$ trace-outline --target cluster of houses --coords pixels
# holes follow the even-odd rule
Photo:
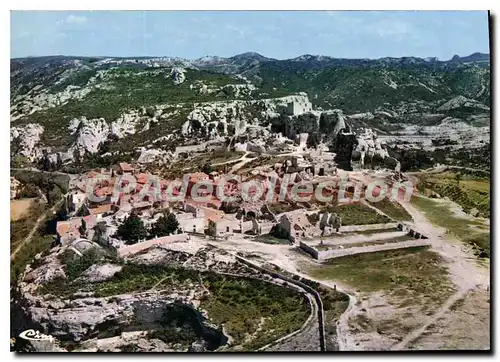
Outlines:
[[[82,239],[119,249],[125,247],[125,243],[115,236],[119,226],[133,213],[139,216],[146,227],[152,226],[166,211],[174,213],[179,224],[178,233],[205,235],[217,238],[226,238],[235,233],[258,235],[271,233],[291,241],[301,238],[316,237],[332,230],[338,230],[341,220],[335,215],[320,215],[319,209],[315,207],[315,195],[308,193],[312,198],[311,202],[297,203],[291,190],[297,183],[316,185],[320,182],[340,178],[336,175],[325,176],[322,171],[294,157],[284,162],[269,166],[255,167],[243,182],[255,181],[262,190],[247,189],[247,197],[242,197],[242,183],[232,179],[226,179],[217,172],[207,173],[199,172],[189,174],[186,197],[173,202],[163,198],[157,199],[140,193],[144,187],[149,187],[148,179],[153,176],[127,163],[120,163],[117,168],[92,171],[72,183],[71,191],[67,194],[65,206],[69,219],[57,222],[57,239],[60,244],[66,245]],[[128,192],[117,192],[115,183],[123,179],[119,175],[127,175],[135,179],[135,188]],[[201,181],[205,184],[212,184],[214,188],[196,187],[196,194],[203,197],[203,201],[197,201],[190,197],[195,185]],[[285,212],[273,212],[270,206],[280,203],[295,206],[286,208]],[[221,201],[218,195],[220,182],[226,196],[233,197],[234,201]],[[333,185],[323,189],[323,195],[334,195],[337,191]],[[170,181],[158,180],[162,192],[169,188]],[[93,186],[92,191],[99,199],[89,197],[87,187],[90,181]],[[179,194],[180,190],[174,186],[173,195]],[[261,192],[260,197],[255,197],[257,192]],[[282,185],[285,178],[288,185]]]

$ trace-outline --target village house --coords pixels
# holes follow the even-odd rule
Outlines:
[[[122,162],[124,163],[119,163],[119,174],[123,175],[126,174],[132,175],[134,172],[134,167],[127,163],[126,163]]]
[[[117,207],[112,204],[104,204],[93,207],[88,207],[87,205],[83,205],[82,209],[82,213],[85,215],[91,215],[95,216],[98,220],[102,219],[102,217],[109,215],[113,213],[118,209],[115,208]]]
[[[235,228],[240,230],[240,226],[238,220],[234,220],[225,218],[224,215],[216,215],[208,217],[208,234],[215,237],[223,237],[233,233]]]
[[[189,181],[187,191],[187,195],[185,196],[190,196],[194,185],[202,181],[206,182],[210,182],[209,177],[210,176],[202,172],[197,172],[195,173],[191,173],[189,176]],[[202,191],[203,187],[198,188],[199,192],[201,192]]]
[[[308,220],[306,212],[302,209],[300,209],[287,212],[282,214],[279,218],[279,223],[277,226],[281,237],[294,241],[298,238],[314,237],[316,233],[316,229]]]
[[[196,213],[179,213],[175,215],[179,224],[179,231],[187,233],[196,233],[203,234],[205,231],[205,217],[203,209],[198,209]]]
[[[153,203],[150,201],[138,201],[140,202],[136,202],[132,203],[132,207],[134,212],[135,212],[139,215],[144,215],[148,213],[152,210],[153,206]]]
[[[57,242],[62,245],[66,245],[77,239],[82,238],[86,238],[89,231],[95,227],[97,220],[95,216],[90,215],[85,217],[76,217],[65,221],[61,221],[57,222],[56,228],[57,238]]]
[[[65,197],[65,207],[68,213],[77,213],[82,207],[87,200],[87,196],[86,193],[76,190],[69,194]]]

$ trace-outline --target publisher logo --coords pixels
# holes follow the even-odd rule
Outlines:
[[[35,331],[34,329],[30,329],[24,331],[19,334],[19,337],[26,340],[37,341],[43,340],[54,341],[54,337],[50,335],[46,335],[41,333],[37,330]]]

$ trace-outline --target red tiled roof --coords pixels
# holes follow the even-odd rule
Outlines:
[[[190,179],[190,182],[194,182],[202,180],[204,180],[208,179],[208,175],[202,172],[195,172],[197,173],[192,173],[189,175]]]
[[[88,172],[87,175],[88,178],[92,178],[97,176],[101,174],[100,173],[92,170],[93,171]]]
[[[134,170],[133,166],[129,165],[131,164],[125,163],[119,163],[119,166],[122,171],[127,172],[132,172]]]
[[[100,197],[104,196],[108,196],[113,194],[113,187],[111,186],[104,186],[106,187],[102,187],[95,190],[95,195]]]
[[[63,236],[69,233],[79,233],[78,230],[82,223],[82,219],[85,220],[87,229],[92,228],[96,225],[97,222],[95,216],[90,215],[83,217],[76,217],[65,221],[61,221],[57,222],[56,229],[58,235]]]
[[[101,205],[97,207],[93,208],[90,208],[89,211],[91,215],[96,215],[105,213],[109,213],[111,211],[112,205],[110,204],[104,204],[106,205]]]
[[[137,182],[137,183],[142,184],[146,184],[148,181],[149,175],[142,173],[140,173],[135,175]]]

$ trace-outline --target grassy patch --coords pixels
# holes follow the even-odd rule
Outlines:
[[[15,259],[11,261],[10,274],[11,272],[11,283],[15,283],[20,275],[26,267],[26,265],[30,263],[37,254],[50,248],[50,247],[54,241],[53,237],[48,235],[44,236],[39,235],[35,235],[31,241],[23,246],[16,255]]]
[[[429,189],[440,194],[441,197],[447,197],[458,204],[467,212],[474,208],[478,210],[480,216],[490,217],[490,186],[491,180],[488,178],[482,178],[477,176],[453,172],[445,172],[438,174],[422,174],[419,176],[422,184],[418,186],[421,192],[426,193],[425,189]]]
[[[484,228],[484,224],[480,221],[467,219],[456,216],[449,208],[449,206],[432,199],[421,197],[413,197],[412,200],[413,205],[425,213],[430,222],[436,225],[447,229],[447,232],[453,235],[460,240],[472,246],[476,255],[483,257],[490,257],[490,232],[486,232],[478,231],[477,228]]]
[[[10,225],[10,238],[11,252],[32,230],[36,223],[36,221],[47,209],[46,204],[36,201],[30,204],[26,217],[15,221],[11,220]]]
[[[390,217],[398,221],[412,221],[411,215],[398,203],[392,201],[386,198],[385,198],[380,201],[375,203],[368,202],[373,206],[383,212]]]
[[[380,245],[390,243],[402,242],[410,240],[414,240],[414,238],[408,235],[403,235],[396,237],[390,238],[377,241],[370,241],[357,243],[353,243],[337,245],[317,245],[314,247],[318,250],[324,251],[328,250],[347,249],[355,247],[359,247],[370,246]]]
[[[370,224],[387,223],[391,221],[390,219],[385,216],[378,213],[374,210],[367,206],[360,203],[351,203],[344,205],[328,205],[322,209],[322,212],[327,211],[331,213],[337,213],[342,219],[342,225],[361,225]]]
[[[252,241],[260,242],[268,244],[279,245],[279,244],[286,245],[290,245],[290,241],[287,239],[283,239],[275,237],[271,235],[260,235],[252,239]]]
[[[355,255],[335,259],[320,266],[314,266],[309,269],[309,274],[318,279],[337,280],[365,292],[386,291],[390,294],[401,298],[403,302],[407,301],[413,303],[415,299],[425,302],[441,302],[451,295],[454,289],[447,277],[447,269],[439,265],[442,261],[439,254],[432,252],[423,247],[411,248]]]

